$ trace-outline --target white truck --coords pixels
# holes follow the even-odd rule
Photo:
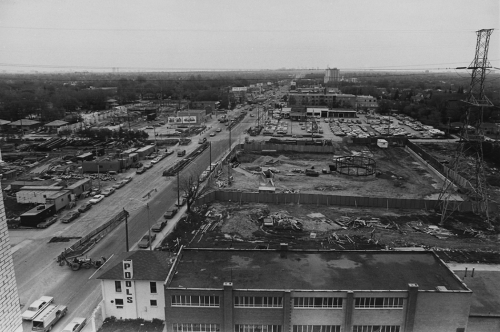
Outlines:
[[[67,307],[63,305],[50,305],[41,312],[33,319],[32,324],[32,331],[44,331],[42,332],[50,331],[55,324],[67,313]]]

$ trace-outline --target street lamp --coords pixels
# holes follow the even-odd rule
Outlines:
[[[152,246],[151,233],[150,216],[150,210],[149,203],[146,203],[147,215],[148,227],[148,231],[149,245],[151,252],[152,250]],[[137,201],[142,203],[144,203],[143,202],[137,199],[131,198],[129,199],[132,200]]]

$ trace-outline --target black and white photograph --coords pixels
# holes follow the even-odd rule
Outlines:
[[[500,2],[496,0],[213,0],[0,0],[0,332],[500,332]]]

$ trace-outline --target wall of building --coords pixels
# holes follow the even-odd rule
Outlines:
[[[165,299],[162,281],[156,281],[157,285],[157,294],[151,294],[150,289],[150,281],[136,280],[128,280],[131,286],[127,288],[125,280],[121,280],[121,292],[116,292],[115,285],[115,280],[101,280],[102,286],[104,311],[106,317],[114,316],[120,319],[133,319],[142,318],[147,320],[151,320],[155,318],[160,319],[165,319]],[[117,308],[115,299],[123,299],[123,308]],[[153,307],[149,304],[152,299],[157,301],[157,306]]]
[[[456,332],[458,328],[466,328],[471,304],[472,292],[438,292],[420,291],[418,292],[414,326],[413,332],[425,332],[429,331],[452,332]]]
[[[174,290],[166,289],[165,294],[165,320],[167,325],[167,329],[171,329],[173,323],[194,323],[217,324],[223,325],[224,311],[224,295],[222,290],[201,290],[197,291],[193,290],[182,290],[178,291]],[[201,295],[208,296],[212,295],[219,296],[220,302],[220,307],[192,307],[188,306],[184,307],[172,307],[172,295]]]
[[[2,194],[0,191],[0,331],[5,331],[22,332],[22,322],[20,308],[20,302],[17,287],[9,237]]]

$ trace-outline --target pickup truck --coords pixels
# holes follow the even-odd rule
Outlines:
[[[50,305],[46,308],[35,317],[32,322],[32,331],[44,331],[42,332],[50,331],[53,327],[67,312],[67,307],[63,305]]]

